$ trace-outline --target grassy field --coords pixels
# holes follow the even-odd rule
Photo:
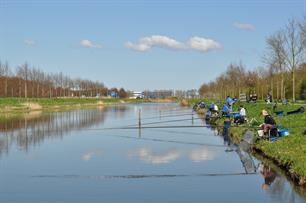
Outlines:
[[[50,98],[27,98],[29,99],[21,98],[0,98],[0,112],[4,113],[5,112],[14,112],[12,113],[33,110],[49,109],[56,108],[64,108],[84,106],[93,105],[105,105],[119,103],[132,103],[153,102],[145,99],[130,99],[108,98]]]
[[[290,135],[287,137],[282,137],[278,140],[274,142],[270,142],[266,140],[258,139],[254,145],[254,150],[261,153],[265,156],[271,159],[281,167],[285,169],[296,182],[305,186],[306,182],[306,137],[303,133],[306,128],[306,113],[303,113],[279,117],[274,114],[272,109],[272,105],[261,102],[253,104],[244,102],[235,104],[232,111],[237,111],[241,103],[246,108],[248,121],[255,119],[259,122],[254,122],[246,124],[241,127],[231,127],[231,134],[236,142],[240,140],[246,127],[254,127],[263,122],[263,118],[261,114],[262,109],[266,109],[273,117],[281,128],[288,128]],[[300,102],[302,103],[285,105],[279,104],[277,106],[276,111],[282,111],[287,112],[298,108],[304,105],[305,109],[305,102]],[[217,125],[222,126],[224,119],[217,120]],[[189,100],[190,105],[198,102],[200,100]],[[217,103],[220,110],[224,104]],[[211,104],[207,100],[206,103]]]

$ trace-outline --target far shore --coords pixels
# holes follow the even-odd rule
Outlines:
[[[118,98],[0,98],[0,113],[22,113],[34,111],[62,110],[67,109],[72,109],[90,107],[101,107],[108,106],[113,104],[138,103],[167,103],[177,101],[173,98],[165,99],[140,99]]]

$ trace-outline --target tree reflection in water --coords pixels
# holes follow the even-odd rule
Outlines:
[[[32,113],[23,115],[19,118],[8,120],[0,121],[0,156],[4,154],[8,154],[12,145],[15,144],[22,150],[28,151],[29,146],[35,146],[40,144],[46,139],[50,139],[64,136],[65,135],[74,130],[78,130],[83,128],[87,128],[97,124],[103,123],[105,119],[105,112],[112,108],[104,108],[102,109],[82,109],[78,110],[61,112],[43,113]],[[119,117],[125,109],[120,108],[116,107],[114,111],[118,112]]]

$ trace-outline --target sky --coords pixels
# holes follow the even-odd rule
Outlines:
[[[291,17],[299,19],[306,14],[306,0],[185,0],[89,0],[85,1],[77,0],[0,0],[0,60],[9,62],[10,66],[15,67],[27,61],[32,65],[38,67],[47,72],[61,72],[74,78],[78,77],[103,82],[108,87],[122,87],[126,89],[138,91],[149,89],[198,89],[202,83],[209,82],[225,71],[230,63],[243,63],[249,70],[263,65],[262,57],[266,47],[265,39],[286,24]]]

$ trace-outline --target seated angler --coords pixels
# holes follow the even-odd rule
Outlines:
[[[262,110],[262,116],[264,116],[264,123],[259,126],[262,128],[262,129],[265,135],[267,135],[269,131],[270,130],[274,128],[276,124],[275,120],[272,117],[266,110]]]
[[[235,117],[234,118],[234,123],[238,124],[242,124],[246,122],[246,110],[243,106],[243,105],[240,106],[239,115]]]
[[[218,113],[219,110],[217,105],[213,103],[212,102],[210,106],[209,109],[212,113]]]
[[[227,104],[229,109],[232,110],[232,107],[235,102],[230,96],[227,96],[226,103]]]
[[[202,109],[204,109],[206,106],[205,102],[201,101],[200,103],[199,101],[198,107]]]
[[[230,115],[230,109],[227,104],[224,104],[222,111],[222,116],[224,116],[229,117]]]

